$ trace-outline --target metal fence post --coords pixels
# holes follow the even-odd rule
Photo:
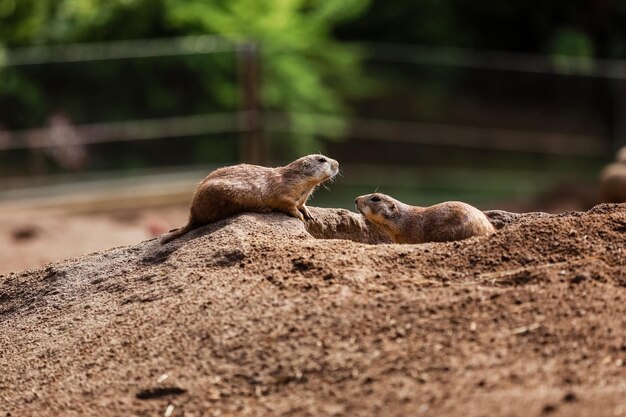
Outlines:
[[[239,80],[241,88],[241,104],[243,115],[243,122],[242,136],[240,140],[240,158],[242,162],[260,164],[264,164],[267,159],[267,151],[263,139],[260,103],[260,94],[261,78],[259,48],[257,43],[251,42],[242,45],[238,52],[238,60]]]
[[[622,147],[626,146],[626,80],[613,80],[613,105],[610,130],[611,134],[610,141],[610,149],[613,154]]]

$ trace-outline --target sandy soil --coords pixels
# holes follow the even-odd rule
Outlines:
[[[0,211],[0,245],[3,249],[0,253],[0,273],[7,273],[42,266],[50,262],[56,261],[118,246],[132,244],[145,240],[185,223],[188,213],[188,206],[175,206],[162,208],[125,210],[109,213],[77,213],[63,209],[35,209]]]
[[[52,264],[44,268],[0,275],[0,416],[54,415],[291,416],[404,416],[409,415],[492,416],[626,416],[626,205],[601,205],[586,213],[494,217],[502,228],[493,236],[457,242],[416,245],[371,244],[313,238],[300,221],[278,214],[244,214],[197,230],[163,247],[153,240]],[[318,236],[333,228],[309,230]]]

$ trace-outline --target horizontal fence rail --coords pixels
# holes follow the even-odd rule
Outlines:
[[[346,118],[323,114],[262,112],[259,117],[266,133],[313,134],[323,136],[336,135],[336,125],[345,123],[348,127],[342,136],[354,139],[365,139],[375,141],[409,143],[479,149],[488,149],[566,155],[579,155],[602,156],[605,151],[600,136],[570,134],[513,129],[494,128],[463,125],[363,118]],[[245,120],[249,112],[237,112],[115,122],[40,128],[15,131],[0,131],[0,150],[33,149],[109,143],[216,134],[239,133],[251,130]],[[294,128],[290,120],[294,117],[305,116],[316,121],[315,125],[308,129]],[[65,132],[63,142],[51,139]]]
[[[444,47],[419,46],[387,43],[367,43],[358,45],[364,46],[368,59],[376,61],[425,65],[430,65],[532,73],[576,76],[626,80],[626,61],[615,59],[602,59],[564,55],[538,54]]]
[[[626,80],[626,60],[546,54],[511,52],[450,47],[441,47],[379,42],[355,42],[349,44],[363,51],[367,60],[398,63],[472,68],[546,74],[569,75]],[[106,42],[32,46],[12,49],[0,49],[0,67],[127,59],[207,54],[240,51],[246,48],[247,42],[236,42],[217,35],[198,35],[156,39],[142,39]],[[286,49],[274,48],[270,46],[268,50],[275,53],[292,52]],[[305,51],[312,55],[316,51]]]
[[[233,42],[219,36],[209,35],[202,35],[160,39],[146,39],[93,43],[87,43],[56,45],[45,45],[19,48],[10,50],[0,51],[0,67],[4,67],[96,61],[191,55],[198,55],[238,51],[245,47],[243,44]]]
[[[247,130],[245,121],[248,111],[207,114],[153,119],[135,120],[77,125],[67,125],[60,127],[47,127],[14,131],[0,131],[0,150],[51,148],[58,147],[133,141],[158,139],[174,137],[195,136],[204,134],[233,133],[243,132]],[[60,134],[64,136],[62,141],[54,140]]]
[[[600,156],[606,152],[602,144],[602,137],[598,136],[499,128],[464,125],[351,117],[346,119],[324,114],[303,114],[291,113],[296,116],[303,115],[316,119],[316,127],[300,132],[317,134],[323,136],[333,134],[337,125],[343,121],[350,127],[342,135],[355,139],[365,139],[375,141],[412,143],[424,145],[433,145],[495,150],[529,152],[562,155],[583,155]],[[265,112],[264,125],[266,131],[271,132],[290,133],[294,132],[287,114]]]

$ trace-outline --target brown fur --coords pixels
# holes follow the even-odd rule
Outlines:
[[[615,203],[619,203],[626,202],[626,147],[622,147],[617,154],[615,162],[608,165],[603,169],[600,175],[600,195],[602,202]]]
[[[189,220],[185,226],[163,236],[160,241],[166,243],[198,227],[230,216],[242,212],[257,212],[280,211],[303,220],[312,218],[305,204],[308,198],[319,184],[333,177],[338,172],[338,162],[322,155],[308,155],[297,160],[286,166],[274,168],[245,164],[221,168],[209,174],[197,187],[191,204]]]
[[[388,234],[391,240],[396,243],[417,243],[455,241],[475,236],[481,236],[493,233],[495,229],[483,213],[471,205],[461,202],[446,202],[427,207],[410,206],[383,194],[376,193],[358,197],[355,202],[358,211],[362,213],[368,220],[377,225]]]

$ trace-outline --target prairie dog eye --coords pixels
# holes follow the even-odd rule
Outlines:
[[[327,162],[327,159],[326,158],[320,157],[319,159],[318,157],[318,162],[323,163]]]
[[[374,196],[370,198],[370,201],[376,202],[380,202],[381,201],[380,197],[376,196]]]

